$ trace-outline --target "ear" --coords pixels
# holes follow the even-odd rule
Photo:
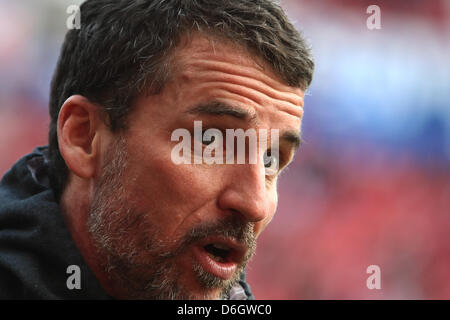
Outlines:
[[[97,170],[96,166],[100,152],[100,127],[103,123],[100,116],[100,111],[98,107],[83,96],[75,95],[67,99],[61,108],[58,118],[57,130],[59,149],[70,171],[81,178],[88,179],[93,177]]]

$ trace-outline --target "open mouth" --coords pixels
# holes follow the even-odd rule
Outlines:
[[[195,248],[195,255],[199,263],[204,270],[218,277],[226,280],[231,278],[237,270],[238,266],[244,259],[245,254],[247,250],[247,247],[233,239],[215,238],[207,238],[200,242]]]
[[[203,247],[211,258],[218,262],[228,262],[232,249],[224,245],[220,244],[209,244]]]

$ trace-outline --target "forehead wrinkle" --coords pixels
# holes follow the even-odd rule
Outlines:
[[[236,79],[247,79],[252,78],[254,84],[259,82],[259,86],[266,87],[272,92],[278,90],[274,97],[265,96],[267,104],[274,104],[279,112],[280,111],[301,120],[303,114],[304,96],[304,91],[298,87],[291,87],[280,80],[267,62],[252,54],[246,49],[229,41],[225,40],[218,41],[216,37],[205,37],[201,35],[198,37],[193,37],[186,46],[178,48],[176,55],[177,74],[182,78],[184,84],[200,81],[199,74],[206,73],[208,78],[210,76],[207,71],[221,73],[222,78],[228,77]],[[242,89],[230,91],[230,87],[225,89],[217,88],[213,91],[221,95],[213,94],[212,90],[203,90],[209,93],[210,98],[217,98],[220,96],[227,98],[231,98],[242,103],[256,104],[251,106],[256,110],[264,106],[242,94]],[[212,84],[204,83],[197,87],[206,88]],[[277,100],[277,94],[281,96],[283,101]],[[257,100],[261,100],[261,94]]]
[[[289,102],[269,97],[259,91],[246,87],[244,88],[239,85],[218,81],[210,81],[198,86],[198,90],[208,92],[212,95],[216,95],[225,93],[230,96],[241,101],[244,99],[248,101],[252,102],[253,108],[257,109],[264,108],[264,106],[272,105],[276,107],[276,110],[296,117],[301,118],[303,114],[303,107],[295,105]],[[214,88],[210,89],[212,85]]]
[[[292,103],[301,105],[303,102],[304,91],[299,87],[293,87],[286,84],[275,71],[268,61],[249,51],[249,49],[225,37],[216,34],[212,34],[204,30],[189,32],[190,36],[183,36],[173,55],[173,61],[176,66],[173,70],[178,72],[188,70],[192,67],[206,68],[211,69],[217,68],[225,73],[247,75],[249,74],[267,85],[285,92],[294,94],[294,100],[298,99],[301,101]],[[256,71],[257,76],[255,77],[254,71]]]
[[[279,106],[278,111],[288,114],[288,115],[296,117],[301,119],[303,117],[304,111],[303,106],[296,106],[284,104]]]
[[[255,95],[259,95],[265,99],[253,99],[256,100],[272,100],[299,106],[303,106],[303,100],[301,97],[289,92],[281,92],[253,78],[241,76],[208,70],[209,71],[196,72],[195,81],[213,84],[217,84],[224,87],[235,88],[233,92],[241,91],[244,92],[248,90],[255,93]]]
[[[205,81],[221,81],[219,80],[231,82],[252,88],[263,93],[269,97],[288,101],[296,105],[303,105],[303,91],[299,88],[295,88],[285,85],[278,80],[271,77],[263,70],[258,68],[239,65],[232,63],[220,61],[195,60],[188,64],[183,74],[191,79],[196,78]]]

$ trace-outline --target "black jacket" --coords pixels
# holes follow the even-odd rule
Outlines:
[[[73,241],[67,228],[59,206],[49,183],[48,172],[47,147],[35,148],[33,153],[22,158],[5,174],[0,183],[0,299],[111,299],[102,288],[95,276],[88,267]],[[231,299],[254,299],[243,274],[240,285],[230,291]],[[80,267],[81,288],[69,289],[67,283],[73,271],[67,268],[73,265]]]

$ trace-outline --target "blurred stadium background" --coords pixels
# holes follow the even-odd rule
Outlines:
[[[325,1],[285,0],[281,3],[312,45],[317,65],[314,82],[308,92],[303,127],[305,142],[291,168],[282,176],[279,184],[280,198],[279,209],[272,223],[261,237],[256,256],[248,268],[248,278],[257,299],[450,299],[450,0],[371,1],[361,0]],[[48,122],[48,101],[49,85],[66,29],[67,7],[82,1],[51,0],[0,0],[0,176],[16,161],[38,145],[46,144]],[[368,30],[366,7],[375,3],[381,7],[382,30]],[[366,286],[368,265],[378,265],[381,269],[381,290],[369,290]]]

